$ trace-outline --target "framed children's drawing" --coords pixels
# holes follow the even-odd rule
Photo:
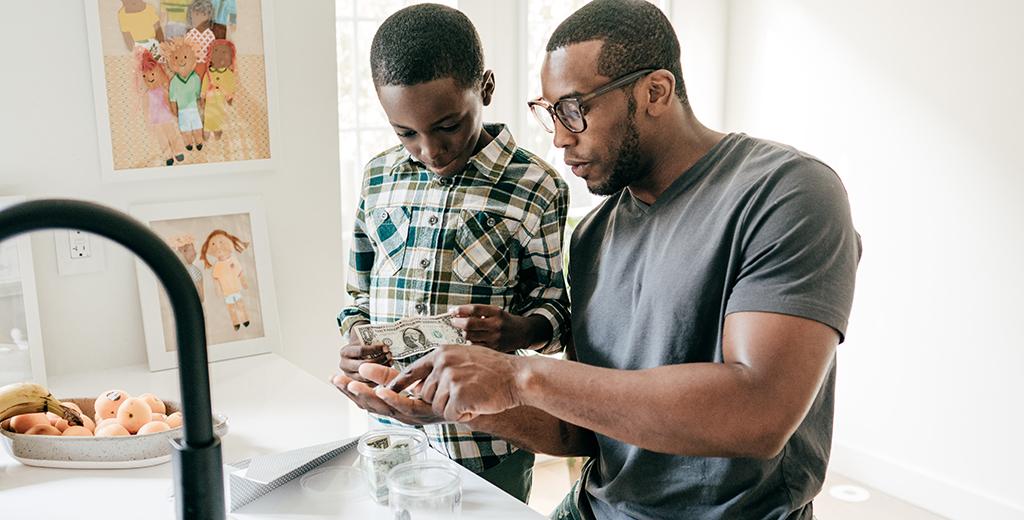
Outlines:
[[[45,363],[41,335],[35,279],[33,265],[30,237],[26,234],[0,242],[0,386],[15,382],[33,381],[40,384],[46,385]],[[24,197],[9,196],[0,198],[0,210],[25,200]]]
[[[266,0],[84,0],[92,66],[94,100],[104,181],[177,177],[235,171],[271,169],[278,154],[275,110],[272,32],[269,4]]]
[[[213,361],[270,352],[278,341],[278,322],[268,236],[262,204],[257,197],[238,198],[133,206],[129,212],[150,227],[179,256],[199,296],[204,311],[209,360]],[[173,317],[165,291],[146,264],[137,261],[137,273],[149,364],[152,371],[173,368],[177,365],[176,340]]]

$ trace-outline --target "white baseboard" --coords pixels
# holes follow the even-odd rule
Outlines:
[[[1024,520],[1024,506],[958,485],[916,468],[840,443],[834,443],[828,469],[912,504],[953,520]]]

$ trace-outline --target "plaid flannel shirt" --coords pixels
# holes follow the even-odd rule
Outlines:
[[[568,188],[555,170],[532,154],[518,147],[504,125],[486,125],[486,130],[496,137],[473,157],[464,171],[448,178],[438,177],[412,158],[402,145],[389,149],[374,158],[366,165],[352,244],[347,288],[355,304],[342,310],[337,320],[345,337],[355,322],[389,323],[410,315],[437,315],[461,304],[485,304],[500,307],[515,315],[539,315],[551,322],[552,339],[538,349],[543,352],[560,351],[563,335],[569,334],[568,301],[562,269],[561,247],[568,206]],[[517,449],[505,441],[455,422],[422,426],[432,446],[477,474],[494,466]],[[379,416],[381,422],[398,423]]]

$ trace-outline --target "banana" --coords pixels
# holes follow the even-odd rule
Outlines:
[[[82,420],[78,412],[71,408],[64,407],[45,387],[32,383],[15,383],[0,387],[0,421],[19,415],[28,413],[51,412],[67,420],[70,425],[83,425]]]

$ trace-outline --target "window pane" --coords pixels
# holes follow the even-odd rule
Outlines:
[[[336,17],[349,16],[353,16],[355,13],[355,0],[336,0]]]
[[[355,124],[356,100],[356,77],[351,67],[347,66],[355,60],[354,36],[355,30],[354,23],[350,20],[337,20],[336,27],[338,40],[337,47],[338,78],[339,124],[341,129],[353,128]]]
[[[382,20],[394,12],[410,4],[419,2],[408,2],[401,0],[356,0],[357,10],[359,18],[372,18]]]
[[[359,123],[360,127],[379,127],[388,125],[388,121],[378,101],[372,80],[369,58],[369,53],[373,37],[380,22],[358,21],[356,40],[359,52],[359,58],[355,65],[359,80],[359,95],[358,99]]]

